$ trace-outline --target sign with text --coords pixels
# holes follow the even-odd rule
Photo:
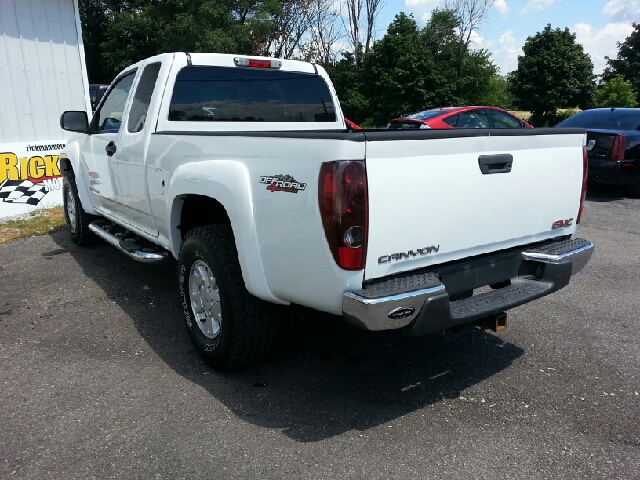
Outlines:
[[[59,155],[65,144],[65,140],[41,142],[27,142],[0,144],[0,218],[11,217],[28,213],[36,209],[53,207],[62,204],[62,179],[59,163]]]

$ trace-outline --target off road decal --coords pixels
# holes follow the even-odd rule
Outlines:
[[[277,175],[273,176],[260,176],[260,183],[267,185],[266,189],[272,192],[280,192],[297,193],[305,190],[307,184],[299,182],[289,175]]]

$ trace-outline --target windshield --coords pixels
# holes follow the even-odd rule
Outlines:
[[[575,127],[601,129],[616,130],[633,130],[640,121],[640,108],[635,111],[614,109],[614,110],[607,109],[601,110],[589,110],[581,112],[559,123],[556,127]]]

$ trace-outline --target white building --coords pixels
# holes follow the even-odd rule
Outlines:
[[[59,119],[64,110],[84,110],[91,113],[84,53],[77,0],[0,0],[0,219],[26,213],[34,209],[61,204],[62,200],[58,154],[65,144],[67,133],[60,128]]]

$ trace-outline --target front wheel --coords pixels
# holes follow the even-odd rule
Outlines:
[[[193,229],[186,234],[178,261],[178,278],[186,326],[199,354],[211,366],[222,371],[238,368],[264,356],[272,344],[274,327],[273,306],[251,295],[245,288],[232,232],[228,225],[210,225]]]
[[[72,241],[80,246],[85,246],[93,243],[97,238],[89,228],[89,224],[96,218],[84,211],[80,202],[74,176],[65,174],[63,178],[63,201],[65,217]]]

